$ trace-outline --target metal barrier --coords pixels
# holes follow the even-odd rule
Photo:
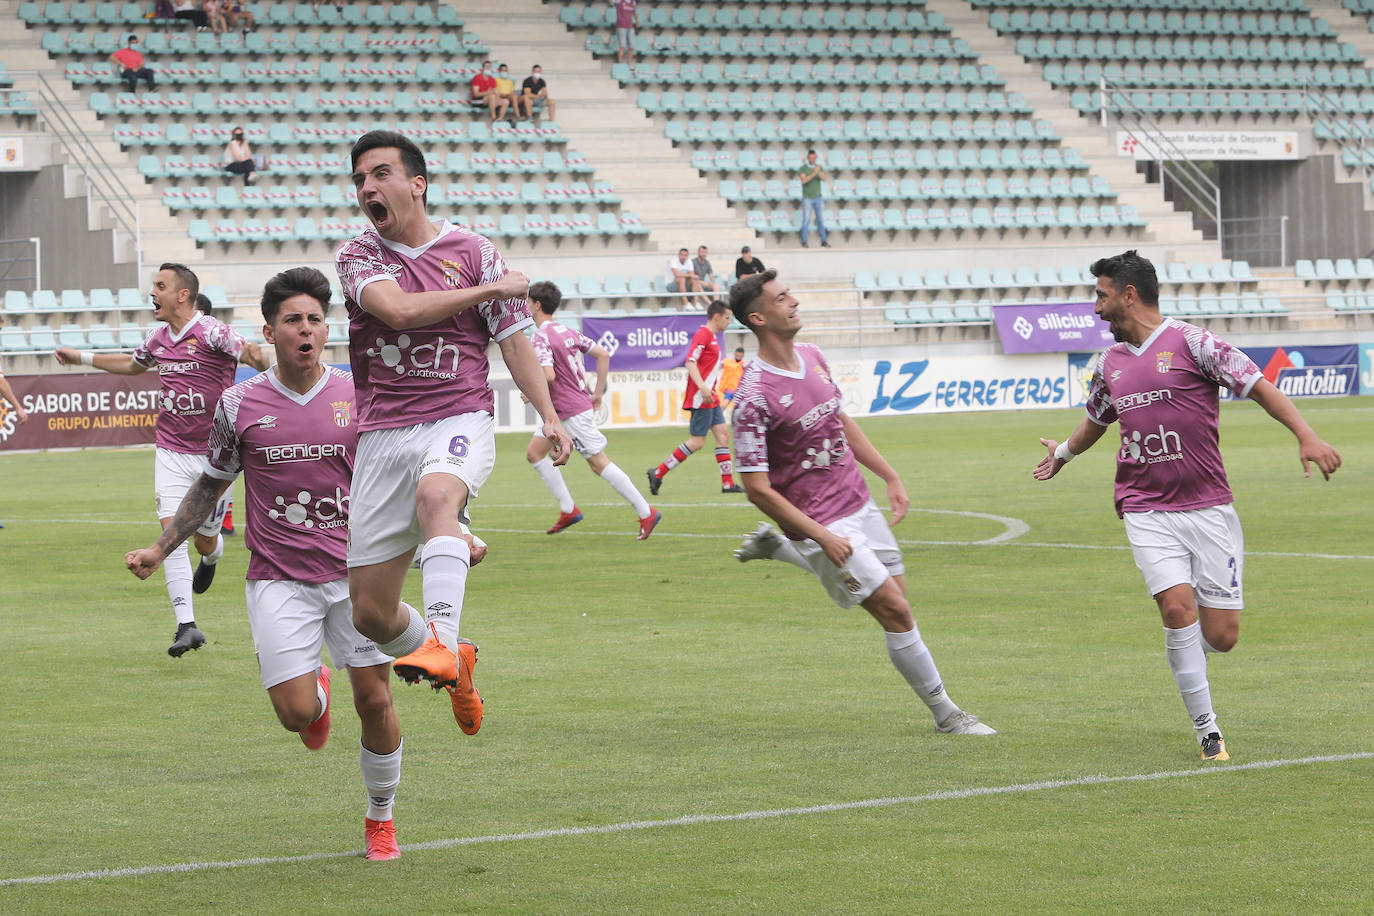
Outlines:
[[[35,237],[24,239],[0,239],[0,289],[8,290],[13,289],[29,292],[41,289],[41,240]],[[24,251],[31,248],[32,253],[24,257]]]

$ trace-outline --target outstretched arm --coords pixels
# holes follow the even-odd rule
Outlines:
[[[522,333],[513,333],[501,340],[498,345],[513,380],[526,399],[535,409],[543,421],[542,434],[552,442],[550,451],[556,465],[564,465],[570,456],[572,448],[571,441],[553,407],[544,371],[529,339]]]
[[[59,347],[53,353],[62,366],[75,366],[83,363],[112,374],[123,375],[137,375],[145,372],[147,368],[134,361],[131,355],[126,353],[95,353],[91,351],[80,351],[66,347]]]
[[[840,418],[844,428],[846,437],[857,461],[882,479],[886,485],[889,505],[892,513],[889,525],[894,526],[905,517],[909,506],[909,498],[900,477],[871,442],[853,419],[842,412]]]
[[[240,362],[260,371],[266,371],[269,367],[270,363],[257,343],[249,341],[245,345],[240,357]]]
[[[771,486],[767,471],[750,471],[739,474],[749,501],[766,515],[783,527],[813,540],[821,546],[828,559],[837,566],[843,566],[854,552],[848,539],[835,534],[809,517]]]
[[[1032,473],[1036,480],[1048,480],[1055,476],[1061,468],[1076,456],[1091,447],[1103,436],[1107,427],[1095,422],[1086,416],[1062,444],[1051,439],[1040,438],[1040,442],[1049,450],[1047,456],[1040,461]]]
[[[609,369],[610,355],[608,351],[597,343],[587,352],[596,359],[596,379],[591,398],[594,408],[599,408],[607,388],[607,378]]]
[[[222,495],[232,485],[232,480],[221,480],[202,473],[186,494],[173,518],[167,523],[155,544],[150,547],[128,552],[125,557],[126,567],[140,579],[147,579],[162,563],[164,559],[202,525]]]
[[[19,423],[23,423],[27,421],[28,415],[16,397],[11,387],[4,377],[0,375],[0,397],[9,402],[14,408]]]
[[[518,271],[510,271],[497,281],[468,288],[407,293],[395,281],[383,280],[370,283],[362,290],[360,304],[362,308],[380,319],[393,329],[402,330],[425,327],[489,300],[523,299],[529,290],[529,278]]]
[[[1328,479],[1341,465],[1340,455],[1334,448],[1319,438],[1306,422],[1290,398],[1266,379],[1261,379],[1252,387],[1249,397],[1265,409],[1268,414],[1289,429],[1298,440],[1300,461],[1303,467],[1305,478],[1310,476],[1310,462],[1316,463],[1324,478]]]

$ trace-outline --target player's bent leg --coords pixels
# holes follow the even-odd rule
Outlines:
[[[322,664],[319,670],[297,676],[268,688],[268,694],[280,722],[289,731],[299,734],[307,749],[317,750],[323,747],[330,733],[330,670]]]
[[[427,634],[423,619],[415,610],[401,603],[400,596],[406,572],[410,565],[412,554],[408,552],[381,563],[349,567],[348,574],[350,599],[352,604],[354,625],[361,634],[374,641],[383,652],[393,657],[409,654],[422,644]]]
[[[1205,651],[1225,653],[1233,649],[1238,642],[1240,625],[1240,609],[1229,609],[1198,606],[1198,616],[1202,631]]]

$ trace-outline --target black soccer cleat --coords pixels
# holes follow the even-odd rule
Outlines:
[[[743,493],[744,489],[738,484],[733,484],[728,487],[722,487],[721,493]]]
[[[192,622],[178,625],[173,644],[168,649],[168,654],[177,659],[189,651],[198,649],[206,643],[206,637]]]
[[[202,557],[194,573],[192,583],[193,594],[202,594],[206,592],[214,580],[217,564],[207,564]]]
[[[662,480],[656,473],[656,468],[647,469],[647,475],[650,492],[652,496],[658,496]]]
[[[1221,735],[1216,732],[1210,732],[1202,741],[1200,746],[1201,758],[1206,761],[1229,761],[1230,757],[1226,749],[1225,743]]]

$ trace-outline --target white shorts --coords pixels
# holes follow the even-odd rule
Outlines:
[[[826,529],[849,540],[854,552],[844,567],[837,567],[827,557],[819,544],[810,538],[792,542],[824,586],[831,599],[840,607],[849,608],[858,604],[869,596],[890,577],[905,574],[902,555],[886,519],[872,500],[855,513],[827,524]]]
[[[597,425],[594,416],[594,412],[589,410],[563,420],[563,426],[569,435],[576,450],[583,458],[588,460],[605,451],[608,441]]]
[[[201,475],[205,466],[205,456],[180,453],[158,448],[155,459],[155,507],[159,520],[173,517],[187,493]],[[207,537],[219,535],[230,500],[230,491],[226,491],[197,532]]]
[[[421,476],[437,473],[449,474],[465,482],[470,500],[475,499],[495,466],[494,419],[487,412],[473,412],[408,427],[362,432],[354,464],[350,502],[350,531],[347,562],[348,567],[375,565],[411,551],[423,541],[416,506],[416,492]],[[466,521],[466,506],[460,513],[460,520]]]
[[[263,686],[268,688],[316,670],[321,663],[321,649],[327,646],[334,666],[359,668],[385,664],[393,660],[354,628],[347,578],[314,585],[285,580],[247,580],[245,589],[248,615]]]
[[[1180,584],[1190,584],[1199,606],[1222,609],[1243,609],[1243,535],[1239,520],[1232,504],[1183,511],[1128,512],[1124,514],[1125,526],[1136,564],[1141,571],[1151,596]]]

